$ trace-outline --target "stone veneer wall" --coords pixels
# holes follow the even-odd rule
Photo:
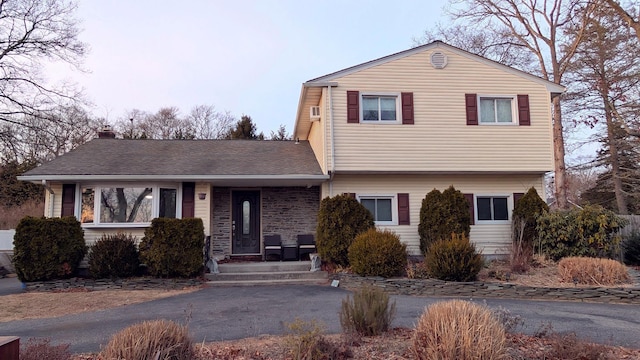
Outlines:
[[[309,188],[303,187],[271,187],[262,189],[262,231],[263,235],[281,234],[283,244],[296,244],[297,234],[315,234],[320,200],[320,194],[319,187],[313,187]]]
[[[297,234],[315,234],[320,198],[320,187],[266,187],[259,189],[261,193],[261,219],[262,235],[280,234],[284,244],[295,244]],[[222,254],[227,255],[231,254],[231,187],[214,187],[212,196],[211,233],[212,244],[211,248],[212,254]]]
[[[230,188],[226,187],[214,187],[212,195],[211,227],[211,250],[212,254],[220,254],[229,255],[231,252],[231,206],[230,208],[231,195]]]

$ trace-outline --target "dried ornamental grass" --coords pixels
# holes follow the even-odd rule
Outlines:
[[[189,360],[195,357],[192,342],[189,336],[187,327],[183,326],[171,321],[161,320],[147,321],[130,326],[115,334],[101,353],[101,359],[110,360],[146,360],[150,359],[157,360]]]
[[[578,284],[597,285],[615,285],[627,283],[630,279],[627,269],[624,265],[614,260],[608,259],[591,258],[583,257],[568,257],[561,260],[558,264],[558,272],[560,280],[564,282],[573,282]]]
[[[419,319],[414,333],[413,344],[413,351],[417,358],[423,360],[455,360],[459,359],[472,360],[491,360],[504,359],[506,355],[506,337],[504,328],[493,312],[484,306],[461,300],[452,300],[437,303],[427,307]]]

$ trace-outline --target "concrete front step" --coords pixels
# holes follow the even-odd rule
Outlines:
[[[258,272],[230,273],[206,274],[206,279],[213,282],[218,281],[243,281],[266,280],[277,280],[302,279],[327,280],[327,273],[322,271],[313,272],[307,271],[288,271],[286,272]]]
[[[224,263],[218,265],[219,274],[205,274],[209,284],[214,286],[225,285],[241,286],[246,285],[285,284],[326,284],[328,281],[328,274],[323,271],[310,272],[311,265],[310,261],[286,261],[284,262],[250,262]]]
[[[219,264],[218,267],[220,273],[253,273],[264,272],[269,273],[278,272],[301,271],[309,271],[311,267],[310,261],[301,261],[281,262],[263,262],[229,263]]]

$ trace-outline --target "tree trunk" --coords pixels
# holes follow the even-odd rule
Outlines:
[[[566,178],[566,169],[564,155],[564,143],[562,119],[562,113],[561,111],[560,96],[553,98],[553,138],[554,156],[555,186],[555,197],[558,208],[563,209],[567,209],[569,204],[568,202]]]
[[[615,132],[612,111],[613,107],[608,98],[608,89],[602,89],[601,93],[605,109],[605,116],[607,127],[607,143],[609,150],[611,170],[612,170],[612,179],[617,208],[618,208],[618,213],[622,215],[628,215],[628,208],[626,198],[623,191],[618,156],[617,136]]]

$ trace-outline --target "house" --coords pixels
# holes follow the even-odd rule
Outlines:
[[[551,99],[565,90],[558,85],[437,41],[306,81],[302,86],[294,130],[295,141],[191,140],[144,140],[96,139],[67,154],[24,174],[20,179],[44,183],[47,189],[45,216],[76,215],[82,222],[88,244],[104,233],[124,230],[140,237],[153,217],[201,217],[204,222],[206,235],[211,236],[213,253],[230,255],[258,255],[263,253],[262,237],[281,233],[284,242],[295,242],[296,234],[313,233],[320,199],[349,192],[373,213],[377,225],[397,232],[412,254],[419,254],[418,224],[421,201],[433,188],[443,190],[452,185],[463,192],[469,201],[472,222],[470,238],[486,256],[506,254],[510,243],[512,208],[517,197],[533,186],[544,196],[544,175],[553,169]]]

